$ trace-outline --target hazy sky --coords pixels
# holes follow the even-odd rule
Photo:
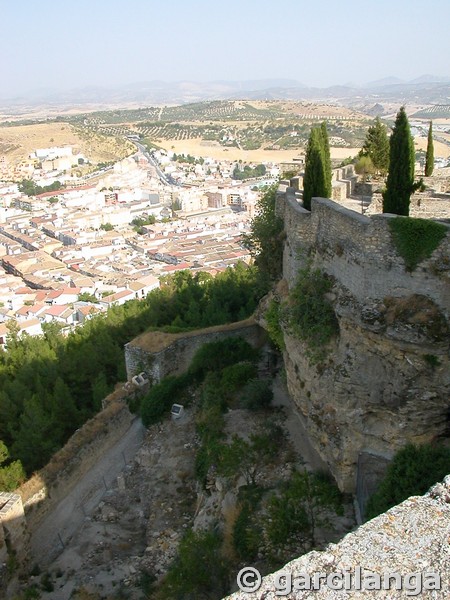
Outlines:
[[[76,0],[69,2],[58,0],[2,0],[0,48],[1,54],[1,97],[8,97],[38,88],[70,89],[91,85],[105,86],[159,79],[167,81],[188,80],[201,81],[291,78],[312,86],[324,86],[349,82],[362,83],[392,75],[409,80],[426,73],[441,76],[450,76],[450,0],[307,0],[228,0],[224,2],[200,0]]]

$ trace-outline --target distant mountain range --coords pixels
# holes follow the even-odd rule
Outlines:
[[[370,102],[404,102],[450,104],[450,77],[438,77],[431,75],[424,75],[410,81],[404,81],[395,77],[388,77],[359,86],[354,84],[341,85],[324,88],[309,87],[295,80],[285,79],[274,79],[239,81],[221,81],[205,82],[183,81],[173,82],[153,81],[106,87],[92,86],[65,91],[43,88],[10,98],[0,98],[0,107],[9,112],[18,112],[38,106],[44,108],[81,108],[91,106],[108,108],[134,105],[145,106],[169,104],[181,104],[206,100],[244,99],[253,100],[334,100],[349,105],[366,100]]]

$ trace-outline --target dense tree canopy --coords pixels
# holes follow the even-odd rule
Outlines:
[[[260,164],[254,167],[246,165],[242,168],[237,164],[234,169],[232,174],[232,178],[238,180],[243,180],[251,178],[255,178],[263,176],[266,174],[266,168],[264,164]]]
[[[29,196],[33,196],[41,194],[45,192],[54,191],[58,191],[63,187],[60,181],[56,181],[49,185],[45,186],[40,186],[36,184],[33,180],[28,179],[24,179],[18,184],[19,191]]]

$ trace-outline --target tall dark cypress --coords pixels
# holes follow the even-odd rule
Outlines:
[[[311,210],[311,197],[327,197],[326,171],[323,148],[323,136],[320,128],[312,128],[307,147],[305,161],[305,167],[303,185],[303,205],[307,210]]]
[[[323,161],[324,163],[325,185],[325,198],[331,198],[332,192],[332,177],[331,162],[329,140],[327,129],[327,122],[322,122],[320,130],[322,138]]]
[[[433,140],[432,125],[432,121],[430,121],[428,136],[426,155],[425,168],[425,176],[429,177],[432,175],[434,168],[434,149]]]
[[[412,193],[422,185],[422,182],[414,183],[414,174],[415,152],[413,139],[411,135],[410,128],[406,113],[402,106],[397,115],[392,134],[390,138],[390,151],[389,170],[387,180],[386,189],[383,195],[383,212],[396,214],[405,216],[409,216],[410,197]]]

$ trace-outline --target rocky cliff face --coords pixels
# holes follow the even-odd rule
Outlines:
[[[411,322],[425,317],[424,309],[417,308],[406,321],[397,320],[390,325],[386,323],[390,313],[385,305],[359,306],[355,303],[343,305],[348,299],[342,297],[334,304],[339,323],[339,336],[330,345],[327,359],[320,365],[311,365],[305,344],[289,333],[285,333],[286,350],[284,356],[289,391],[293,400],[304,417],[313,444],[327,463],[342,490],[354,492],[356,484],[356,467],[360,454],[365,453],[388,459],[408,441],[418,443],[431,441],[435,437],[444,434],[447,427],[448,399],[450,395],[450,366],[448,358],[448,343],[431,338],[425,327]],[[412,306],[417,299],[413,297],[404,301]],[[444,336],[447,329],[442,325]]]
[[[447,433],[450,409],[449,312],[450,282],[448,270],[436,270],[435,265],[445,265],[449,254],[449,235],[431,257],[414,273],[407,273],[390,240],[387,222],[380,216],[371,219],[346,210],[327,200],[313,200],[312,213],[306,213],[289,193],[278,196],[278,211],[285,221],[286,240],[284,260],[284,276],[290,287],[294,284],[298,270],[308,263],[333,277],[334,285],[330,299],[339,323],[339,333],[329,345],[326,358],[319,364],[311,364],[306,344],[293,335],[291,329],[284,324],[285,353],[284,358],[289,392],[302,415],[311,441],[329,467],[342,491],[355,492],[358,479],[371,476],[363,470],[364,456],[371,456],[383,466],[407,442],[427,442]]]

